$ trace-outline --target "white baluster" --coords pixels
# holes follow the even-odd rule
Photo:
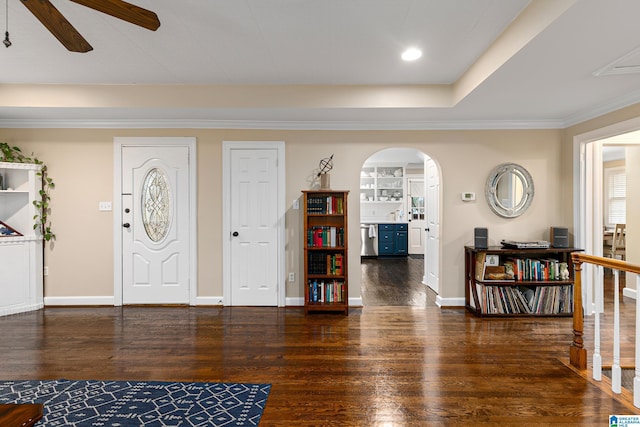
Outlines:
[[[619,304],[619,270],[613,270],[614,276],[614,332],[612,378],[612,391],[616,393],[621,393],[621,378],[620,355],[620,335]]]
[[[636,310],[635,341],[635,373],[633,385],[633,392],[634,406],[640,408],[640,304],[636,296]],[[640,291],[640,275],[636,275],[636,285],[635,289]]]
[[[600,315],[603,311],[604,301],[603,281],[596,280],[595,300],[594,327],[594,343],[593,366],[593,379],[601,382],[602,376],[602,371],[601,344]],[[601,277],[603,274],[603,268],[598,265],[598,273]]]

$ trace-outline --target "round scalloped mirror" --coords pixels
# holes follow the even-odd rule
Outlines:
[[[519,216],[527,210],[531,203],[534,195],[534,185],[531,176],[526,169],[519,165],[514,163],[504,163],[494,168],[491,172],[486,183],[485,194],[490,207],[497,215],[507,218],[511,218]]]

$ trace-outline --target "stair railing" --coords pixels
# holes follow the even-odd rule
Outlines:
[[[636,273],[636,290],[640,293],[640,266],[619,260],[580,253],[572,253],[572,259],[575,274],[574,289],[573,331],[574,337],[570,349],[570,364],[578,369],[583,370],[587,369],[587,351],[584,347],[583,333],[584,329],[584,316],[582,298],[582,284],[581,275],[583,262],[604,268],[612,269],[614,276],[614,289],[613,362],[611,372],[612,392],[621,393],[620,339],[619,275],[620,271]],[[635,331],[635,375],[633,385],[633,405],[640,408],[640,304],[636,300]],[[594,380],[600,381],[602,374],[602,360],[600,352],[600,310],[596,310],[594,314],[594,352],[592,360]],[[604,293],[602,289],[595,289],[595,307],[604,307]]]

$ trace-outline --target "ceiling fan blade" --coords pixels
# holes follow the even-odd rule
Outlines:
[[[92,47],[83,37],[56,8],[47,0],[20,0],[38,20],[70,51],[77,52],[87,52],[92,50]]]
[[[70,0],[74,2],[136,25],[154,31],[161,25],[157,15],[153,12],[120,0]]]

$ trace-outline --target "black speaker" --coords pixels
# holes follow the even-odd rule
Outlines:
[[[476,249],[488,249],[488,228],[475,227],[474,230],[474,245]]]
[[[569,239],[568,228],[564,227],[550,227],[550,243],[552,247],[557,248],[569,248]]]

